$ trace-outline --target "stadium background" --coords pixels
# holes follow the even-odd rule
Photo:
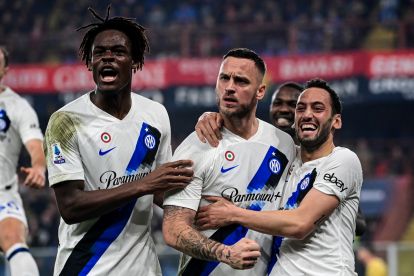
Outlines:
[[[356,151],[363,165],[364,181],[361,197],[361,207],[367,219],[369,229],[358,241],[373,242],[380,256],[387,261],[391,275],[413,275],[414,243],[414,184],[412,179],[414,160],[414,118],[411,114],[414,109],[414,0],[349,0],[281,0],[245,1],[225,0],[141,0],[113,0],[111,14],[135,18],[148,29],[151,50],[143,70],[135,75],[134,91],[161,102],[167,107],[171,120],[174,148],[193,130],[198,116],[206,110],[215,110],[214,84],[221,56],[231,47],[248,47],[260,53],[268,63],[269,71],[266,77],[268,88],[266,98],[259,105],[259,117],[267,120],[271,93],[278,84],[290,80],[302,82],[314,77],[320,77],[329,81],[341,95],[344,103],[344,128],[336,134],[336,144],[346,146]],[[74,29],[91,22],[87,7],[92,6],[104,14],[108,1],[68,1],[0,0],[0,44],[7,46],[11,56],[11,69],[5,82],[29,100],[37,112],[44,132],[50,114],[66,103],[93,88],[93,82],[76,54],[82,35]],[[29,190],[21,187],[30,227],[30,243],[43,275],[51,275],[57,243],[57,231],[59,216],[51,190],[47,188],[40,191]],[[153,234],[157,244],[165,275],[174,275],[178,254],[163,244],[161,231],[162,210],[156,209],[153,224]],[[23,151],[20,164],[29,164],[28,154]],[[7,273],[0,260],[0,276]],[[357,265],[359,274],[363,275],[361,267]]]

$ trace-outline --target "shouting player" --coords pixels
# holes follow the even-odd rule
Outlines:
[[[171,156],[170,138],[171,139],[169,116],[162,105],[131,92],[132,73],[141,69],[144,63],[144,55],[148,48],[148,43],[143,27],[131,19],[120,17],[109,18],[109,7],[106,18],[101,17],[91,10],[99,22],[90,24],[80,47],[80,53],[92,75],[97,87],[54,113],[50,119],[46,133],[47,161],[49,173],[49,181],[54,190],[59,210],[62,218],[59,229],[59,245],[54,274],[62,275],[162,275],[154,244],[150,234],[150,226],[154,196],[159,199],[163,197],[163,191],[175,188],[182,188],[192,179],[191,160],[183,160],[167,163]]]

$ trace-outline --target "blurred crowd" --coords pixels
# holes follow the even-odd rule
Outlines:
[[[5,44],[11,50],[14,63],[70,63],[78,61],[77,50],[81,36],[74,30],[89,21],[88,5],[94,8],[105,18],[107,3],[112,2],[111,15],[116,15],[134,18],[148,29],[151,45],[151,58],[174,56],[220,56],[230,48],[243,46],[254,49],[263,55],[276,55],[363,49],[385,49],[414,47],[414,40],[410,39],[414,34],[414,0],[364,0],[316,0],[312,1],[300,0],[265,0],[261,1],[251,0],[238,1],[234,0],[145,0],[81,1],[58,0],[54,1],[16,0],[12,1],[0,0],[0,44]]]

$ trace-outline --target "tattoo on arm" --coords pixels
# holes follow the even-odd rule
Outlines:
[[[212,260],[216,261],[221,259],[224,255],[228,260],[230,252],[226,255],[224,253],[225,245],[210,239],[205,236],[197,230],[195,229],[194,220],[195,212],[187,208],[172,206],[166,206],[164,209],[164,222],[167,222],[174,226],[170,228],[170,235],[176,237],[176,248],[184,253],[196,258],[204,260]]]
[[[314,225],[319,226],[321,225],[326,218],[325,214],[324,216],[323,214],[319,219],[314,222]]]

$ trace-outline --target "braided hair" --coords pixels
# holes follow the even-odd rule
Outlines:
[[[144,63],[144,55],[149,52],[149,41],[145,34],[145,28],[139,24],[133,19],[124,17],[115,17],[109,18],[111,5],[107,6],[107,13],[105,18],[104,18],[97,14],[95,10],[89,7],[88,10],[92,13],[93,17],[100,21],[83,26],[77,29],[77,31],[88,29],[88,30],[84,36],[81,44],[79,48],[79,55],[88,67],[91,60],[91,53],[92,45],[96,36],[103,31],[110,29],[114,29],[124,33],[131,41],[131,47],[132,59],[137,65],[137,69],[141,70]]]

